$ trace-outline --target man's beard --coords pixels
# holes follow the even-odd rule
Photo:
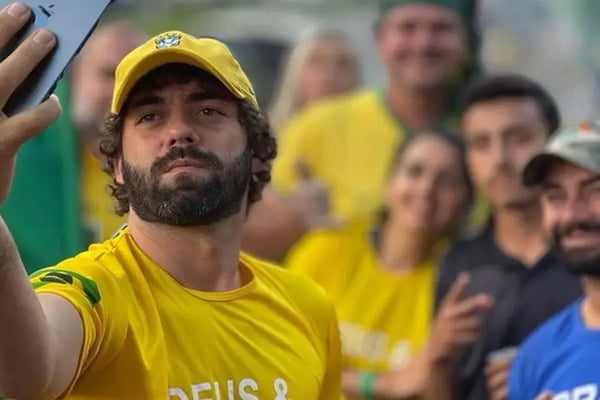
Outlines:
[[[130,206],[141,219],[148,222],[187,227],[211,225],[239,212],[251,178],[251,168],[252,158],[251,151],[247,148],[231,162],[225,166],[216,155],[191,147],[177,147],[171,149],[165,156],[158,159],[152,164],[149,172],[142,171],[123,161],[124,186],[129,196]],[[176,177],[170,187],[161,182],[161,178],[172,162],[183,158],[193,159],[203,163],[211,175],[202,179],[190,174],[182,174]]]
[[[594,221],[586,221],[577,223],[555,227],[553,231],[553,239],[554,245],[557,250],[562,261],[569,271],[577,275],[585,275],[589,276],[600,277],[600,248],[596,246],[584,247],[568,249],[564,248],[561,244],[562,237],[567,235],[576,230],[596,232],[600,232],[600,222]]]

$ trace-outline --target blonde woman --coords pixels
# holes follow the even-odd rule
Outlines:
[[[299,111],[311,103],[333,96],[342,94],[357,89],[361,82],[361,75],[358,56],[353,49],[348,38],[340,31],[328,28],[319,28],[306,32],[296,44],[290,54],[283,72],[281,82],[272,107],[269,113],[269,118],[275,133]],[[243,248],[256,256],[277,262],[281,261],[291,246],[307,229],[300,211],[293,209],[271,190],[266,187],[261,201],[254,206],[249,215],[244,231]]]
[[[329,28],[318,28],[309,31],[302,36],[290,53],[283,71],[280,85],[273,104],[269,112],[270,120],[276,133],[294,115],[305,106],[316,101],[356,89],[361,84],[361,74],[358,56],[352,47],[349,40],[344,33],[338,30]]]

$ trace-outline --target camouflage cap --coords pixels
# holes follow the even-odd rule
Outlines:
[[[557,160],[563,160],[593,172],[600,174],[600,121],[586,122],[574,127],[558,131],[551,139],[545,149],[530,160],[523,171],[522,177],[523,183],[527,186],[533,186],[542,182],[548,169],[550,163]]]

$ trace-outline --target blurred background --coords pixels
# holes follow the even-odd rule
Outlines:
[[[434,321],[437,305],[464,311],[439,313],[468,318],[455,325],[470,327],[465,337],[474,337],[469,345],[440,351],[448,381],[468,400],[506,399],[487,395],[486,379],[506,394],[505,384],[486,372],[490,356],[516,348],[539,325],[582,294],[579,279],[565,271],[543,232],[538,192],[524,187],[519,172],[561,123],[567,127],[598,116],[600,105],[600,0],[440,0],[434,1],[396,0],[116,0],[57,88],[64,111],[53,125],[21,146],[10,195],[0,208],[29,274],[85,250],[89,244],[110,239],[128,219],[115,215],[114,179],[101,170],[112,167],[100,149],[103,123],[112,98],[117,64],[135,47],[163,31],[178,30],[198,37],[209,36],[225,41],[249,76],[279,144],[269,183],[262,192],[262,199],[251,207],[242,233],[242,250],[301,273],[321,285],[334,302],[340,323],[344,371],[343,386],[348,399],[376,398],[364,386],[364,377],[375,383],[373,372],[401,374],[385,381],[403,392],[390,397],[388,387],[377,398],[419,398],[431,385],[423,350],[451,346],[445,332],[460,332],[447,322]],[[493,297],[485,311],[494,317],[482,319],[481,333],[472,333],[484,314],[470,315],[458,299],[442,302],[460,272],[469,272],[468,293],[486,293]],[[480,111],[462,120],[456,99],[473,76],[513,72],[524,76],[488,80],[469,91]],[[254,155],[273,154],[263,138],[248,141]],[[456,349],[461,352],[453,371],[445,367]],[[446,133],[461,131],[467,139],[465,147],[459,136]],[[593,207],[591,201],[576,201],[578,207]],[[593,231],[589,224],[569,231]],[[375,24],[381,15],[382,20],[375,39]],[[506,378],[508,364],[497,371]],[[589,133],[590,124],[575,131]],[[550,98],[555,97],[562,119]],[[533,100],[540,112],[531,112]]]
[[[301,273],[322,285],[334,301],[340,320],[344,358],[344,389],[350,399],[362,385],[354,371],[379,371],[418,374],[424,379],[398,398],[416,398],[428,385],[417,356],[429,339],[436,303],[444,298],[456,276],[466,268],[478,288],[473,293],[501,293],[499,311],[505,327],[482,328],[481,340],[465,351],[457,386],[470,399],[487,400],[485,368],[489,354],[517,346],[543,321],[582,294],[578,279],[564,271],[542,232],[537,192],[523,186],[519,172],[561,123],[567,127],[588,119],[597,119],[600,106],[600,28],[596,20],[600,12],[600,0],[496,0],[426,1],[428,8],[411,0],[117,0],[56,89],[65,111],[51,127],[25,143],[20,150],[11,192],[0,208],[29,273],[81,252],[91,243],[108,240],[127,220],[115,214],[115,203],[108,188],[115,181],[101,170],[105,159],[99,150],[103,123],[112,98],[116,66],[130,51],[151,36],[173,29],[226,42],[252,81],[262,110],[266,112],[279,145],[270,183],[262,192],[262,200],[252,206],[243,229],[242,250]],[[481,74],[516,73],[527,76],[488,80],[474,97],[483,111],[466,123],[456,107],[456,98],[481,65]],[[468,139],[466,149],[458,136],[445,133],[462,131]],[[375,23],[381,14],[384,18],[374,43]],[[557,100],[560,119],[552,101],[537,81]],[[531,100],[540,106],[540,113],[530,112]],[[476,3],[478,29],[471,24]],[[467,242],[453,242],[468,231]],[[431,343],[445,343],[433,333]],[[454,259],[440,258],[447,249]],[[536,267],[542,260],[551,266]]]
[[[377,14],[377,2],[372,0],[118,0],[108,17],[128,15],[151,35],[169,29],[177,28],[193,34],[217,37],[227,42],[240,59],[255,85],[262,104],[270,103],[281,63],[289,47],[307,30],[318,25],[339,28],[348,34],[360,55],[364,73],[364,84],[371,87],[381,85],[384,75],[370,36],[372,24]],[[600,3],[596,0],[480,0],[480,21],[483,37],[482,60],[487,72],[519,71],[541,82],[558,98],[566,124],[591,117],[600,102],[597,89],[600,59],[597,37],[600,33],[594,18],[600,10]]]

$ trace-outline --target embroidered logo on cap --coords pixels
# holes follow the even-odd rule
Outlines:
[[[175,47],[179,46],[182,36],[178,34],[167,34],[165,35],[160,37],[156,39],[155,43],[156,47],[156,49],[162,49]]]

